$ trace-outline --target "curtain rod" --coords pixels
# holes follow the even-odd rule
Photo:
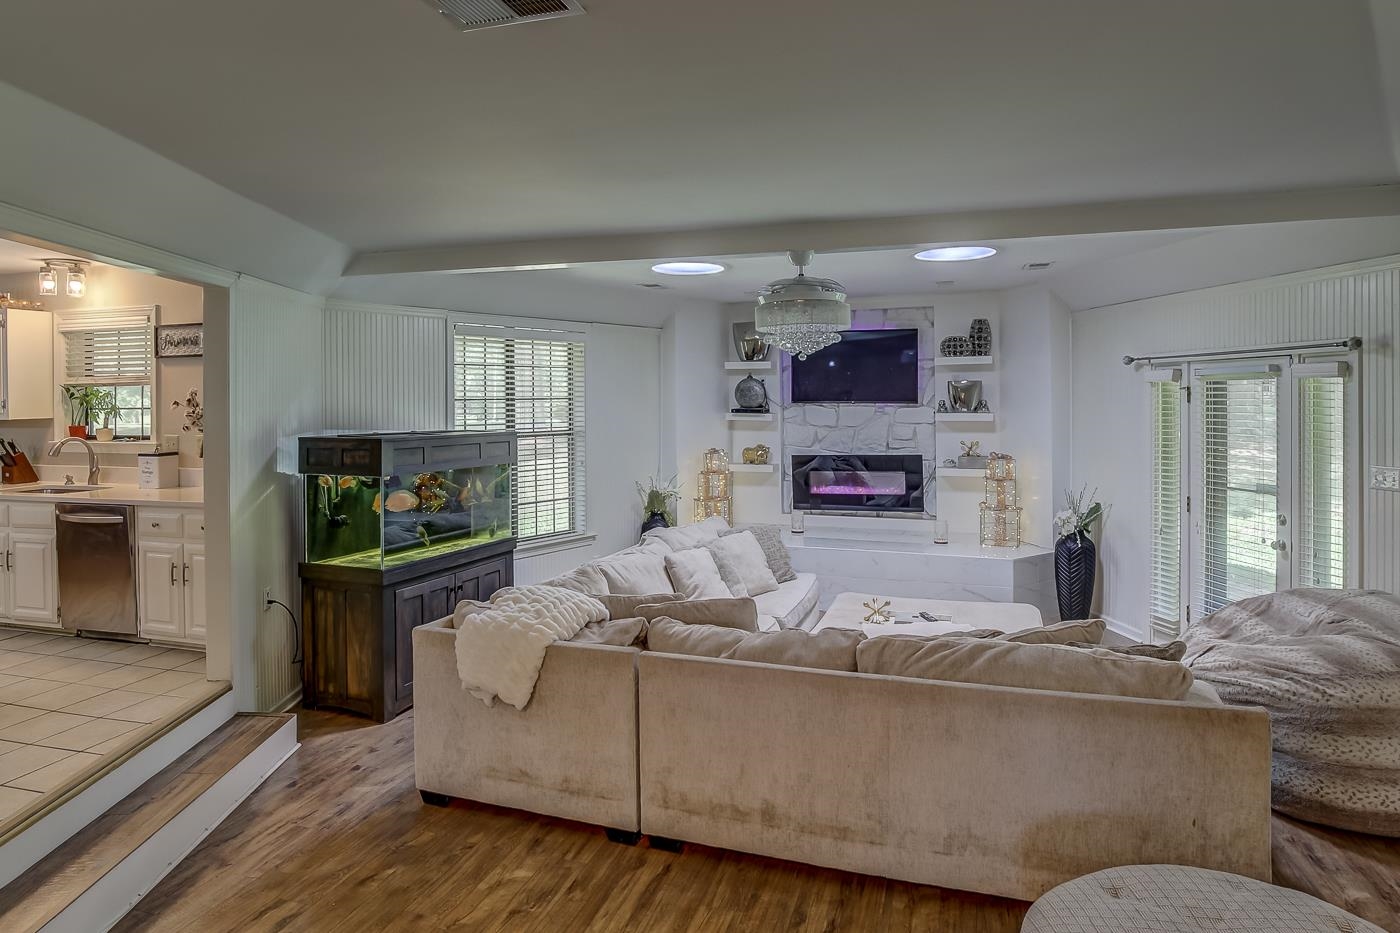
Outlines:
[[[1287,351],[1342,348],[1355,351],[1362,346],[1361,338],[1354,336],[1343,340],[1290,344],[1284,344],[1223,351],[1205,351],[1154,355],[1137,357],[1126,355],[1122,358],[1123,365],[1130,366],[1140,362],[1170,361],[1200,358],[1217,358],[1266,353],[1274,353]]]

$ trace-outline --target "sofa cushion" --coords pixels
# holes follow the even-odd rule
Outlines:
[[[645,645],[647,626],[646,620],[639,617],[588,623],[569,640],[574,643],[608,645],[624,647],[639,647]]]
[[[609,619],[626,619],[640,616],[639,607],[646,604],[671,602],[685,598],[680,594],[668,591],[646,595],[624,594],[588,594],[602,603],[608,611]]]
[[[627,549],[600,560],[595,564],[606,582],[606,591],[611,594],[639,594],[671,592],[674,588],[665,568],[665,560],[663,554],[637,549]]]
[[[951,637],[922,638],[896,635],[868,639],[859,647],[857,659],[860,672],[925,679],[1055,691],[1172,700],[1183,699],[1194,682],[1190,670],[1180,663],[1123,655],[1100,649],[1074,649],[1064,645],[1015,643],[999,639],[971,639]]]
[[[662,617],[650,622],[648,629],[648,651],[767,663],[787,666],[842,671],[856,671],[857,646],[866,638],[860,631],[833,629],[813,634],[796,630],[773,632],[746,632],[709,625],[688,624]]]
[[[707,546],[713,553],[717,564],[722,567],[726,564],[742,583],[747,595],[754,597],[776,590],[779,585],[755,536],[749,530],[722,537]]]
[[[719,516],[712,516],[700,522],[672,527],[652,529],[643,536],[643,542],[650,540],[662,542],[674,552],[703,546],[716,540],[722,532],[729,529],[729,523]]]
[[[725,597],[699,600],[680,600],[639,606],[635,613],[650,621],[663,617],[687,624],[708,625],[753,632],[758,630],[758,613],[754,600],[746,597]]]
[[[814,573],[796,574],[792,580],[781,584],[778,588],[754,598],[758,613],[775,619],[779,628],[786,629],[802,628],[804,623],[812,614],[817,605],[819,590]]]
[[[853,672],[857,670],[857,648],[866,638],[859,630],[830,629],[814,633],[797,630],[753,633],[724,653],[721,657],[737,660],[760,662],[787,666]]]
[[[721,576],[712,553],[703,546],[665,555],[665,567],[676,591],[691,599],[702,599],[728,597],[732,594]]]
[[[740,629],[711,625],[691,624],[660,616],[648,622],[647,650],[664,653],[717,658],[743,640],[749,634]]]
[[[768,566],[779,584],[796,580],[796,574],[792,567],[790,554],[781,537],[782,531],[781,526],[769,524],[758,524],[739,529],[732,529],[721,532],[720,538],[746,531],[752,533],[763,551]]]
[[[1048,644],[1065,645],[1071,642],[1091,643],[1096,646],[1101,642],[1106,628],[1104,620],[1095,620],[1063,622],[1048,626],[1023,630],[1000,636],[1000,640],[1010,642],[1024,644]]]
[[[1091,649],[1100,648],[1120,654],[1154,658],[1159,660],[1182,661],[1187,648],[1183,641],[1177,640],[1163,645],[1147,644],[1107,645],[1084,642],[1067,642],[1070,647]]]
[[[545,585],[555,586],[588,594],[606,593],[608,584],[595,563],[586,563],[566,573],[545,581]]]

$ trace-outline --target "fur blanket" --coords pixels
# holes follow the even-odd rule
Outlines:
[[[586,595],[557,587],[540,585],[508,588],[497,591],[488,602],[464,601],[457,606],[453,622],[457,632],[455,650],[458,672],[465,688],[491,707],[497,698],[522,711],[530,700],[549,644],[574,637],[587,623],[607,620],[609,614],[602,603]]]
[[[1211,683],[1228,704],[1262,706],[1270,712],[1273,730],[1273,801],[1275,809],[1301,819],[1369,833],[1400,836],[1400,599],[1380,591],[1299,589],[1240,601],[1200,620],[1182,636],[1189,646],[1184,660],[1196,677]]]

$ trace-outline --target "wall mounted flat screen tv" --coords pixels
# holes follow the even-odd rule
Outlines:
[[[918,402],[918,331],[914,329],[843,331],[841,341],[813,354],[806,360],[792,359],[792,403],[833,402],[902,403],[913,404]]]

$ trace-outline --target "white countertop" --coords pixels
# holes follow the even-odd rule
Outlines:
[[[62,483],[42,483],[37,483],[0,486],[0,502],[18,503],[27,502],[46,504],[64,502],[101,502],[113,504],[145,505],[158,504],[201,507],[204,503],[204,487],[192,486],[157,489],[141,489],[133,485],[99,484],[102,488],[89,491],[54,494],[26,494],[22,490],[63,485]]]

